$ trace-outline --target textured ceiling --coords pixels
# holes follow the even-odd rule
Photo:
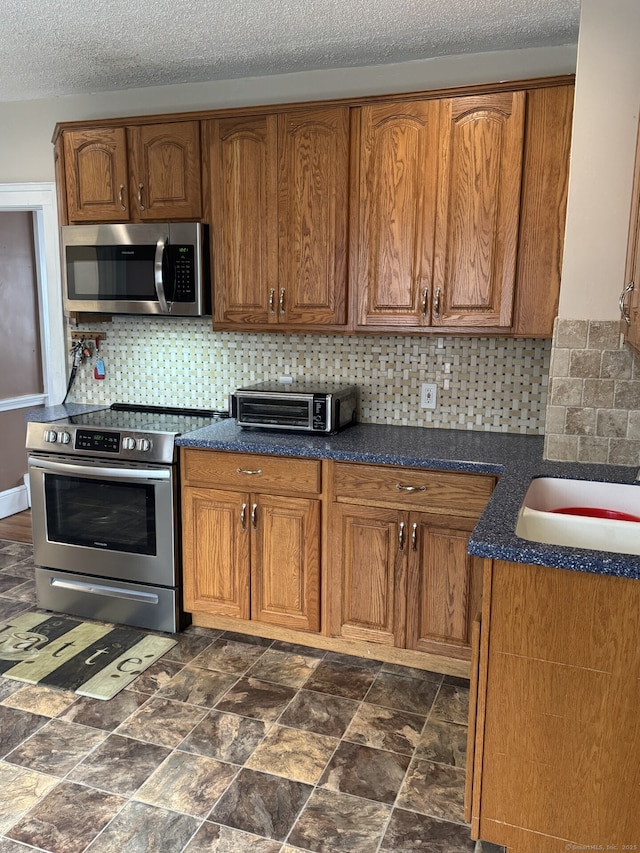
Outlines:
[[[439,56],[577,43],[580,0],[301,0],[116,0],[2,0],[0,48],[0,101],[43,98],[159,85],[276,74],[313,69],[384,64]]]

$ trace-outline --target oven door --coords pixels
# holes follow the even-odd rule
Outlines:
[[[37,455],[29,456],[29,469],[32,498],[32,515],[34,560],[37,565],[102,578],[119,579],[130,582],[175,587],[177,583],[177,559],[174,523],[177,499],[175,469],[171,466],[138,465],[129,462],[89,460],[70,457]]]

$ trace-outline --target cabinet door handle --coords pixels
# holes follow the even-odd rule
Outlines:
[[[404,552],[405,530],[405,522],[400,522],[399,529],[399,550]]]
[[[145,208],[142,197],[142,192],[144,188],[144,184],[143,183],[139,183],[138,188],[137,198],[140,210],[145,210]]]
[[[255,475],[259,476],[263,474],[262,469],[257,469],[253,470],[249,469],[243,469],[239,467],[236,469],[237,473],[245,475]]]
[[[269,310],[271,314],[275,314],[275,289],[271,287],[269,294]]]
[[[434,305],[434,315],[437,319],[440,315],[440,305],[441,289],[437,287],[436,291]]]
[[[245,532],[247,528],[246,523],[247,503],[243,503],[241,508],[240,519],[241,529]]]
[[[401,483],[397,483],[395,488],[399,491],[414,492],[418,492],[418,491],[422,492],[426,491],[427,487],[426,485],[419,486],[415,486],[405,485]]]
[[[251,513],[251,524],[254,530],[258,529],[257,528],[257,503],[252,504]]]
[[[428,308],[428,304],[429,288],[425,287],[423,291],[422,298],[422,316],[426,318]]]
[[[417,523],[413,523],[412,528],[412,534],[411,538],[412,548],[413,551],[417,551],[417,527],[418,527]]]
[[[619,308],[623,319],[627,325],[631,325],[631,318],[626,309],[625,302],[625,296],[634,290],[634,282],[629,282],[622,292],[619,298]]]
[[[285,314],[285,288],[281,288],[280,292],[279,303],[279,309],[281,314]]]
[[[124,211],[126,210],[126,206],[124,203],[124,184],[121,184],[119,190],[119,202],[121,210]]]

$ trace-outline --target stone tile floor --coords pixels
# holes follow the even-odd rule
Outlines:
[[[468,684],[464,679],[228,632],[190,627],[172,650],[111,701],[91,700],[65,691],[34,687],[0,677],[0,853],[25,853],[31,849],[51,853],[292,853],[309,850],[315,853],[470,853],[498,851],[496,846],[472,842],[463,815]],[[0,622],[35,607],[32,546],[0,540]]]

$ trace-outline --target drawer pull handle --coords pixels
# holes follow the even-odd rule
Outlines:
[[[418,486],[413,486],[405,485],[401,483],[397,483],[395,488],[399,491],[414,492],[419,492],[417,491],[423,492],[427,489],[426,485]]]
[[[236,469],[238,474],[251,475],[255,475],[259,476],[263,474],[262,469],[251,470],[249,469],[243,469],[239,467]]]
[[[246,532],[247,527],[246,523],[247,505],[248,504],[244,503],[242,505],[240,516],[241,529]]]
[[[423,289],[422,302],[422,316],[426,318],[428,307],[428,299],[429,291],[428,287]]]
[[[271,287],[269,294],[269,310],[271,314],[275,314],[275,289]]]
[[[252,506],[251,513],[251,523],[254,530],[258,529],[257,528],[257,505],[255,502]]]
[[[124,189],[124,184],[121,184],[119,190],[119,195],[118,199],[120,206],[121,210],[124,211],[126,210],[126,206],[124,203],[123,195]]]
[[[285,314],[285,288],[281,288],[280,292],[279,303],[279,310],[281,314]]]
[[[405,522],[401,522],[399,526],[399,550],[404,551],[405,527]]]
[[[140,210],[145,211],[145,206],[143,200],[142,194],[144,187],[144,183],[139,183],[138,188],[137,198]]]
[[[417,527],[418,527],[417,523],[413,523],[412,528],[412,535],[411,539],[412,545],[412,549],[413,551],[417,551]]]

